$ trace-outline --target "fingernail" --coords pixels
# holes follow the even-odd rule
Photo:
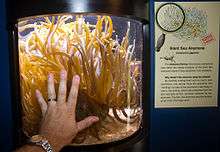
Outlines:
[[[74,78],[74,80],[79,82],[80,81],[80,77],[77,75],[75,75]]]
[[[95,122],[99,121],[99,118],[95,116],[96,117],[92,117],[92,121],[96,121]]]
[[[36,96],[39,96],[40,93],[38,89],[35,90]]]
[[[60,74],[61,78],[65,78],[67,74],[66,70],[61,70]]]
[[[53,78],[53,74],[51,73],[49,73],[48,78],[48,79],[52,79]]]

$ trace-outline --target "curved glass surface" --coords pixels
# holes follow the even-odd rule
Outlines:
[[[35,94],[35,90],[38,89],[42,92],[45,99],[47,99],[47,77],[49,73],[53,73],[55,77],[55,87],[58,88],[60,70],[65,68],[68,72],[68,89],[69,89],[73,75],[79,75],[81,79],[76,110],[76,119],[79,121],[90,115],[95,115],[99,117],[100,121],[94,125],[79,133],[76,138],[72,141],[72,145],[87,145],[107,143],[127,138],[137,131],[140,127],[142,119],[142,80],[142,62],[143,46],[142,23],[138,21],[124,17],[95,15],[58,14],[58,15],[28,17],[21,19],[18,23],[18,45],[20,81],[21,95],[23,130],[27,136],[31,136],[37,133],[40,121],[42,116],[40,108],[36,100]]]

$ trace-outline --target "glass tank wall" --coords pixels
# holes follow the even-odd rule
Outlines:
[[[31,136],[37,133],[42,114],[35,96],[35,90],[38,89],[42,92],[45,99],[47,99],[47,77],[49,73],[53,73],[55,78],[55,85],[57,90],[59,81],[59,73],[61,69],[66,69],[68,73],[68,89],[69,89],[73,75],[79,75],[81,79],[77,104],[77,112],[76,119],[79,121],[90,115],[95,115],[99,117],[100,121],[94,125],[78,134],[76,138],[72,141],[72,145],[88,145],[106,143],[120,140],[130,136],[134,133],[141,127],[142,115],[142,62],[143,46],[142,23],[136,20],[123,17],[97,15],[91,14],[87,15],[63,14],[58,15],[39,16],[24,18],[20,19],[18,23],[18,45],[21,99],[22,109],[22,117],[23,131],[27,136]]]

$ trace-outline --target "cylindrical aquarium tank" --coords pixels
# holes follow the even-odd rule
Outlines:
[[[49,73],[53,73],[55,80],[55,88],[58,89],[59,79],[59,73],[61,69],[65,69],[68,73],[67,90],[70,86],[71,78],[76,74],[80,76],[80,84],[77,102],[76,115],[77,122],[91,115],[95,115],[99,117],[99,122],[83,131],[79,133],[69,146],[73,147],[85,147],[92,149],[92,147],[99,145],[111,147],[115,145],[125,145],[132,142],[135,143],[142,139],[146,134],[147,125],[145,118],[147,112],[146,101],[147,89],[142,89],[147,87],[147,73],[149,73],[146,63],[148,63],[146,55],[146,21],[142,12],[135,7],[140,6],[140,4],[136,6],[133,1],[108,1],[104,2],[100,1],[79,0],[73,1],[43,1],[41,0],[32,2],[24,0],[17,4],[15,11],[9,11],[9,23],[9,28],[12,40],[12,69],[12,78],[14,98],[13,108],[16,119],[14,125],[16,129],[15,134],[15,146],[23,144],[27,138],[37,134],[42,114],[35,96],[35,90],[38,89],[42,92],[45,99],[47,99],[47,77]]]

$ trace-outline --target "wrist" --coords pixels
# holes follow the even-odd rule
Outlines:
[[[50,136],[45,136],[45,137],[48,141],[52,147],[55,152],[58,152],[67,144],[65,140],[61,140]]]
[[[35,135],[31,137],[30,142],[31,143],[35,145],[36,147],[40,148],[45,151],[50,152],[58,152],[62,149],[65,144],[62,142],[55,139],[57,138],[53,138],[49,136],[46,136],[42,134],[37,134],[39,135]]]

